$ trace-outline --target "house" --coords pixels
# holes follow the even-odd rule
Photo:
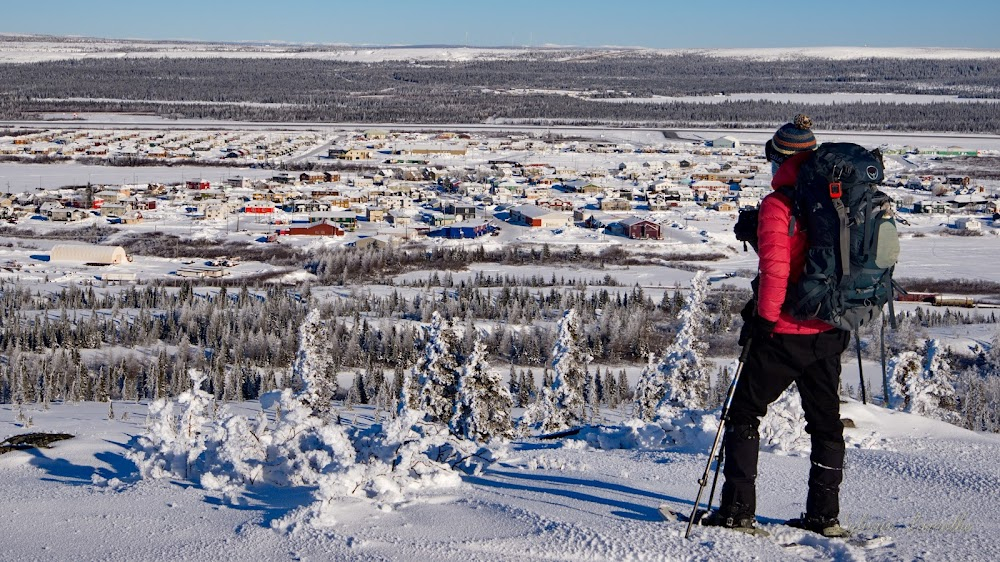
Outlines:
[[[655,194],[648,197],[647,202],[648,209],[651,211],[660,211],[668,209],[668,208],[678,206],[679,202],[674,199],[668,199],[665,194]]]
[[[386,220],[386,210],[381,207],[367,207],[366,210],[366,219],[370,222],[382,222]]]
[[[128,211],[132,210],[131,205],[121,204],[104,204],[100,210],[101,216],[110,217],[121,217]]]
[[[673,185],[666,188],[664,195],[668,200],[679,201],[690,201],[694,200],[694,192],[690,187],[677,185]]]
[[[980,231],[982,228],[982,222],[974,217],[962,217],[955,220],[955,227],[960,230],[971,231]]]
[[[455,215],[458,220],[474,219],[476,216],[476,206],[472,204],[464,203],[450,202],[445,205],[443,211],[447,214]]]
[[[726,192],[730,190],[730,184],[716,180],[699,180],[692,183],[690,188],[700,195],[710,191]]]
[[[203,215],[206,220],[218,220],[227,217],[231,211],[229,204],[217,201],[213,201],[202,205],[201,210]]]
[[[539,199],[536,203],[536,205],[558,211],[573,211],[575,207],[574,202],[567,199],[555,198],[547,198],[543,199]]]
[[[129,210],[124,213],[119,217],[122,224],[140,224],[143,220],[143,215],[139,211],[135,210]]]
[[[614,197],[616,198],[604,198],[600,200],[599,208],[603,211],[626,211],[631,210],[631,203],[626,199]]]
[[[422,221],[431,226],[444,226],[454,224],[458,221],[455,215],[451,215],[438,212],[430,212],[428,213],[424,213],[421,217]]]
[[[309,214],[310,223],[325,221],[338,226],[343,229],[352,231],[356,229],[358,215],[352,211],[330,211],[328,212],[318,212]]]
[[[589,181],[581,180],[572,180],[574,181],[563,182],[559,187],[561,190],[569,192],[585,194],[596,194],[604,192],[605,187]]]
[[[716,203],[709,208],[719,212],[725,212],[729,213],[738,211],[738,207],[735,203],[728,201],[721,201]]]
[[[54,211],[59,210],[65,208],[61,203],[53,201],[48,201],[41,204],[38,211],[40,215],[46,216],[51,218]]]
[[[304,183],[312,183],[312,184],[330,181],[326,179],[328,173],[322,172],[310,171],[312,172],[304,172],[300,174],[298,178],[299,182]]]
[[[279,231],[279,234],[294,235],[317,236],[345,236],[345,231],[336,224],[329,220],[322,220],[315,222],[311,222],[306,226],[291,227],[286,230]]]
[[[372,160],[374,152],[371,150],[354,148],[350,148],[341,154],[336,158],[343,160],[353,161],[364,160]]]
[[[288,172],[283,172],[279,174],[271,177],[270,180],[275,183],[285,185],[290,185],[297,184],[299,180],[298,176],[292,173]]]
[[[395,242],[391,239],[383,238],[381,237],[372,236],[361,238],[347,245],[359,248],[386,248],[392,246]]]
[[[330,203],[321,201],[300,199],[291,202],[285,205],[285,211],[294,212],[300,213],[305,212],[315,212],[330,211],[332,207]],[[343,205],[344,209],[350,205]]]
[[[452,239],[472,239],[487,235],[492,230],[487,222],[481,220],[459,222],[429,231],[427,236],[438,237],[442,237]]]
[[[74,208],[64,208],[53,209],[50,216],[52,221],[64,221],[68,222],[72,221],[81,220],[88,216],[86,212],[80,209]]]
[[[412,220],[412,216],[408,213],[403,211],[394,209],[387,213],[387,218],[388,222],[396,226],[405,226],[411,224]]]
[[[188,278],[220,278],[227,274],[224,267],[214,266],[205,266],[191,265],[178,268],[174,273],[178,276]]]
[[[509,210],[510,215],[509,220],[511,223],[524,225],[534,227],[561,227],[570,225],[572,222],[572,214],[559,211],[555,211],[534,205],[520,205]]]
[[[942,214],[947,212],[949,208],[948,204],[942,201],[924,200],[926,201],[918,201],[913,204],[913,213],[940,213]]]
[[[243,212],[249,214],[270,214],[275,212],[275,207],[274,203],[267,201],[256,201],[246,204],[243,209]]]
[[[659,224],[647,219],[636,217],[631,217],[609,224],[607,230],[613,234],[625,236],[631,239],[662,239],[662,228]]]

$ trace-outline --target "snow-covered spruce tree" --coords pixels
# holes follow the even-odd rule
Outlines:
[[[302,402],[310,407],[316,416],[326,416],[330,411],[331,401],[337,390],[337,379],[331,372],[329,359],[322,349],[327,338],[326,329],[320,317],[320,310],[315,308],[308,313],[299,330],[299,346],[293,366],[293,381]]]
[[[962,426],[975,431],[1000,432],[1000,334],[997,334],[987,348],[981,351],[972,365],[961,373],[957,382],[958,394],[962,397],[961,406]]]
[[[584,387],[586,379],[586,367],[592,358],[580,345],[580,328],[575,309],[568,309],[558,325],[558,335],[552,351],[552,367],[554,374],[551,386],[543,389],[535,403],[530,406],[522,419],[521,425],[526,428],[531,425],[538,424],[543,432],[561,431],[579,424],[585,419],[587,406],[584,397]]]
[[[636,390],[635,415],[640,419],[649,421],[654,417],[670,418],[676,414],[678,409],[702,409],[708,406],[711,384],[710,369],[703,357],[705,345],[701,337],[708,322],[705,302],[708,291],[708,280],[705,272],[697,272],[694,277],[684,305],[678,314],[678,330],[673,342],[668,346],[655,370],[647,369],[643,372]]]
[[[458,384],[457,398],[454,414],[451,420],[451,430],[458,436],[480,443],[487,443],[494,439],[509,439],[513,433],[510,411],[513,406],[513,400],[509,388],[504,384],[500,375],[490,372],[486,357],[486,345],[478,336],[473,343],[473,349],[463,365]]]
[[[281,393],[278,405],[281,410],[281,417],[275,420],[273,427],[260,437],[265,448],[265,456],[263,476],[264,481],[278,485],[314,485],[323,473],[347,471],[355,461],[356,453],[344,427],[313,414],[311,407],[287,389]]]
[[[958,403],[955,387],[956,377],[952,366],[939,340],[931,339],[925,341],[922,356],[913,352],[904,352],[890,360],[891,375],[889,388],[894,395],[893,404],[897,409],[951,423],[959,422]]]
[[[902,411],[910,411],[912,404],[911,397],[918,386],[923,375],[922,358],[914,351],[905,351],[890,358],[888,365],[889,389],[890,393],[889,406]]]
[[[202,371],[190,369],[189,374],[193,386],[176,398],[179,412],[175,414],[175,403],[167,399],[157,399],[149,407],[149,428],[138,438],[138,447],[129,453],[129,457],[136,463],[144,477],[161,478],[171,477],[188,478],[200,473],[207,461],[202,457],[208,448],[207,443],[211,438],[212,431],[211,427],[214,397],[200,388],[207,378]]]
[[[456,354],[457,345],[457,337],[453,328],[435,311],[431,316],[430,323],[426,328],[427,337],[423,355],[411,371],[411,380],[415,379],[418,392],[415,409],[424,411],[431,420],[448,425],[454,412],[459,372],[459,359]],[[409,407],[414,408],[413,396],[407,396]],[[409,384],[404,384],[408,394],[412,388]]]
[[[664,378],[655,361],[655,355],[650,352],[646,365],[640,375],[635,391],[635,398],[633,406],[633,417],[645,421],[652,421],[656,413],[656,409],[663,397],[664,391]]]
[[[801,396],[794,382],[775,402],[768,406],[766,415],[762,419],[759,430],[762,449],[774,452],[808,452],[811,446],[810,436],[805,431],[805,415],[801,403]]]

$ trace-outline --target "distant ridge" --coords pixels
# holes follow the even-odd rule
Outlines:
[[[815,59],[844,60],[878,58],[950,60],[1000,58],[1000,49],[963,49],[959,48],[835,46],[771,48],[723,48],[655,49],[636,46],[615,46],[587,47],[552,45],[528,46],[478,46],[435,44],[403,45],[365,45],[294,43],[279,41],[211,42],[179,39],[161,40],[96,38],[92,37],[37,35],[0,32],[0,63],[18,63],[91,58],[145,58],[160,57],[183,58],[293,58],[369,62],[396,60],[471,60],[521,58],[534,53],[597,53],[612,54],[616,52],[647,53],[652,56],[673,56],[687,54],[766,61],[771,60]]]

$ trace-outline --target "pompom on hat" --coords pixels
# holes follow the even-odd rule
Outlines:
[[[769,161],[779,163],[793,154],[800,152],[815,150],[818,145],[811,129],[812,125],[812,119],[804,114],[797,114],[791,123],[786,123],[779,128],[765,146],[765,155]]]

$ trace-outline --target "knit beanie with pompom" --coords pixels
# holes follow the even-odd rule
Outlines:
[[[816,149],[817,143],[811,130],[812,121],[809,116],[802,114],[797,114],[791,123],[786,123],[779,128],[765,147],[766,155],[769,161],[779,162],[796,153]]]

